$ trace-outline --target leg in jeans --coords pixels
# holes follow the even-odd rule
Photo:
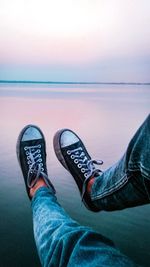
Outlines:
[[[34,235],[38,252],[43,267],[53,266],[60,267],[74,267],[91,266],[95,267],[102,266],[115,266],[124,267],[137,266],[125,256],[120,253],[118,249],[116,249],[111,241],[87,227],[79,225],[79,224],[70,218],[58,203],[53,191],[50,188],[42,187],[37,190],[32,200],[33,220],[34,231]]]
[[[82,199],[86,207],[91,210],[96,212],[102,210],[112,210],[123,209],[127,207],[131,207],[148,203],[150,203],[150,114],[136,133],[130,143],[125,154],[120,161],[103,173],[98,169],[95,168],[95,164],[102,164],[98,161],[92,160],[87,150],[79,136],[69,129],[62,129],[57,132],[54,137],[54,148],[57,158],[61,163],[73,176],[76,182],[82,197]]]
[[[78,266],[116,266],[120,267],[125,266],[137,266],[125,256],[120,253],[114,246],[112,242],[106,238],[86,227],[80,225],[69,217],[57,202],[55,195],[55,190],[52,184],[48,178],[46,163],[46,148],[44,135],[38,127],[33,125],[27,125],[21,132],[18,138],[17,145],[17,156],[23,175],[27,193],[30,200],[31,200],[33,213],[33,222],[35,239],[42,266],[46,267],[51,266],[62,267],[71,266],[69,267]],[[98,171],[93,168],[93,161],[91,160],[85,162],[85,158],[81,151],[81,147],[77,147],[73,144],[71,147],[77,158],[81,152],[82,163],[88,167],[88,171],[97,175]],[[68,156],[70,157],[72,153],[70,149]],[[66,142],[62,144],[68,145],[68,138]],[[86,182],[89,177],[84,176]],[[73,140],[77,140],[73,135]],[[85,173],[82,168],[81,173]],[[92,205],[90,202],[86,204]],[[67,151],[66,146],[64,151]],[[69,142],[71,141],[69,137]],[[73,165],[73,170],[75,165]]]
[[[136,265],[126,257],[123,255],[116,249],[111,241],[87,227],[81,226],[70,218],[57,202],[54,187],[48,178],[46,163],[46,148],[44,135],[38,127],[33,125],[27,125],[21,132],[18,138],[17,145],[17,156],[23,175],[27,193],[32,205],[33,217],[34,232],[37,248],[42,265],[42,266],[47,267],[53,266],[54,267],[64,267],[68,266],[72,267],[79,266],[115,266],[119,267],[126,266],[128,267]]]
[[[94,180],[91,190],[91,196],[92,200],[97,207],[101,210],[113,210],[122,209],[139,205],[150,203],[150,114],[142,125],[138,130],[130,142],[126,152],[121,160],[107,170]]]

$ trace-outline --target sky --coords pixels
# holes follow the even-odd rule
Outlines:
[[[0,80],[25,80],[48,81],[59,81],[120,82],[150,82],[150,0],[46,0],[0,0]]]

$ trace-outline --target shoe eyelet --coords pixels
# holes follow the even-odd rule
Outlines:
[[[39,143],[38,148],[41,148],[41,145]]]
[[[73,155],[71,155],[71,159],[74,159],[76,157]]]
[[[79,167],[77,168],[82,168],[82,164],[79,163],[77,166]]]
[[[81,170],[82,173],[85,173],[85,169],[83,167]]]
[[[41,168],[41,171],[44,171],[44,168]]]
[[[87,173],[84,173],[84,177],[87,178],[88,177]]]
[[[40,153],[42,151],[39,149],[38,148],[37,153]]]
[[[29,152],[26,152],[26,155],[29,155]]]
[[[69,151],[68,149],[67,154],[70,155],[71,153],[70,149]]]
[[[24,147],[25,152],[27,149],[27,147]]]
[[[74,163],[78,164],[78,160],[76,159],[75,158]]]

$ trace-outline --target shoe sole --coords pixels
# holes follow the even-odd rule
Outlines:
[[[66,164],[65,160],[61,151],[60,140],[61,134],[65,131],[67,130],[72,132],[71,130],[66,128],[67,129],[58,130],[55,134],[53,139],[53,143],[54,149],[56,156],[65,169],[68,170],[71,175],[70,170],[69,170],[67,165]],[[83,197],[83,200],[82,200],[87,209],[94,212],[98,212],[100,210],[95,207],[90,207],[87,202],[86,202]],[[78,184],[77,178],[76,180],[75,177],[73,177],[76,182],[77,186]],[[77,135],[73,132],[79,139],[80,140],[81,140],[78,135]],[[81,195],[80,189],[78,187],[80,194]]]

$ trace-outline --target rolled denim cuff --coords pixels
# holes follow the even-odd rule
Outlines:
[[[95,180],[92,186],[91,191],[91,199],[94,200],[103,198],[112,194],[124,186],[128,181],[130,177],[129,173],[127,176],[127,173],[125,169],[125,163],[124,165],[125,159],[125,155],[120,161],[104,172],[98,177]]]

